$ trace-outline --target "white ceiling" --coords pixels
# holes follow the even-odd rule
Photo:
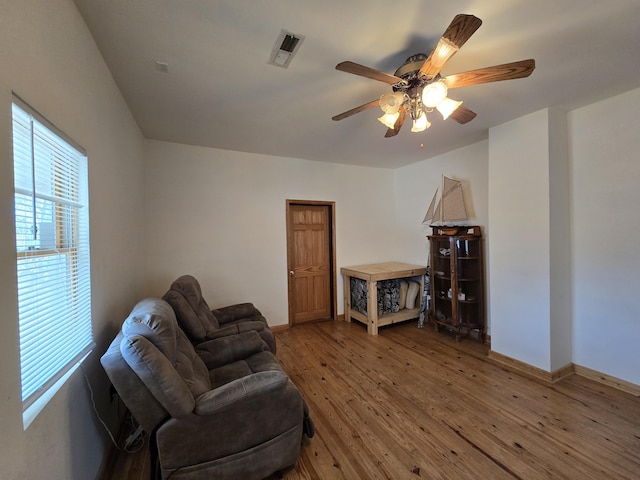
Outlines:
[[[546,107],[575,108],[640,86],[640,0],[448,0],[328,0],[318,1],[280,0],[75,0],[143,134],[151,139],[278,156],[390,168],[407,165],[486,138],[490,127]],[[335,70],[336,64],[347,59],[391,74],[413,53],[429,53],[457,13],[472,13],[484,23],[442,70],[444,75],[530,58],[536,59],[536,68],[530,78],[466,87],[449,93],[478,115],[464,126],[433,113],[431,129],[411,134],[409,121],[395,138],[384,138],[386,128],[376,120],[380,112],[376,107],[335,123],[330,117],[375,99],[392,89],[386,84]],[[287,70],[267,64],[281,29],[306,37]],[[155,62],[168,63],[169,73],[160,72]],[[593,122],[612,122],[613,118],[596,118]]]

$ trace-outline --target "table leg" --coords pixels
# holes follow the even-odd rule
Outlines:
[[[349,275],[345,275],[344,277],[344,320],[347,322],[351,322],[351,300],[350,285],[350,281],[351,277]]]
[[[370,335],[378,335],[378,316],[377,287],[377,281],[368,281],[367,306],[367,313],[368,321],[367,330]]]

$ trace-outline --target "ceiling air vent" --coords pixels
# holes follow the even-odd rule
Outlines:
[[[304,36],[298,35],[282,30],[277,40],[269,61],[268,63],[279,67],[286,68],[288,67],[304,39]]]

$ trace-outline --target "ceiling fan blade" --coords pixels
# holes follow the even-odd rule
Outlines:
[[[377,99],[359,106],[332,117],[332,120],[338,121],[356,114],[367,109],[377,106],[379,106],[379,99]]]
[[[443,35],[443,37],[448,39],[459,48],[461,48],[482,24],[483,21],[473,15],[461,14],[457,14],[454,18],[449,26]]]
[[[389,128],[385,134],[385,138],[396,136],[399,132],[405,120],[406,116],[406,111],[403,107],[399,111],[399,116],[395,123],[393,128]]]
[[[444,78],[446,84],[449,89],[463,87],[473,85],[528,77],[532,73],[535,68],[535,59],[529,59],[520,61],[478,69],[448,76]]]
[[[349,61],[345,61],[336,65],[335,69],[345,72],[365,77],[392,85],[399,83],[406,83],[402,78],[394,76],[372,68],[368,67]]]
[[[467,123],[472,120],[476,117],[476,113],[467,108],[463,105],[461,105],[448,117],[453,119],[459,123],[459,124],[463,124]]]
[[[437,75],[451,57],[462,47],[481,25],[482,21],[478,18],[472,15],[462,14],[457,14],[445,31],[442,37],[421,68],[419,72],[419,76],[428,76],[432,77]],[[448,46],[451,48],[438,48],[441,46]]]

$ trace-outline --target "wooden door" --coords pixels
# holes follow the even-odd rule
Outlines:
[[[289,297],[289,324],[294,325],[314,321],[331,319],[335,310],[334,303],[335,294],[334,287],[335,283],[334,276],[335,271],[333,221],[333,204],[317,202],[307,203],[287,201],[287,218]]]

